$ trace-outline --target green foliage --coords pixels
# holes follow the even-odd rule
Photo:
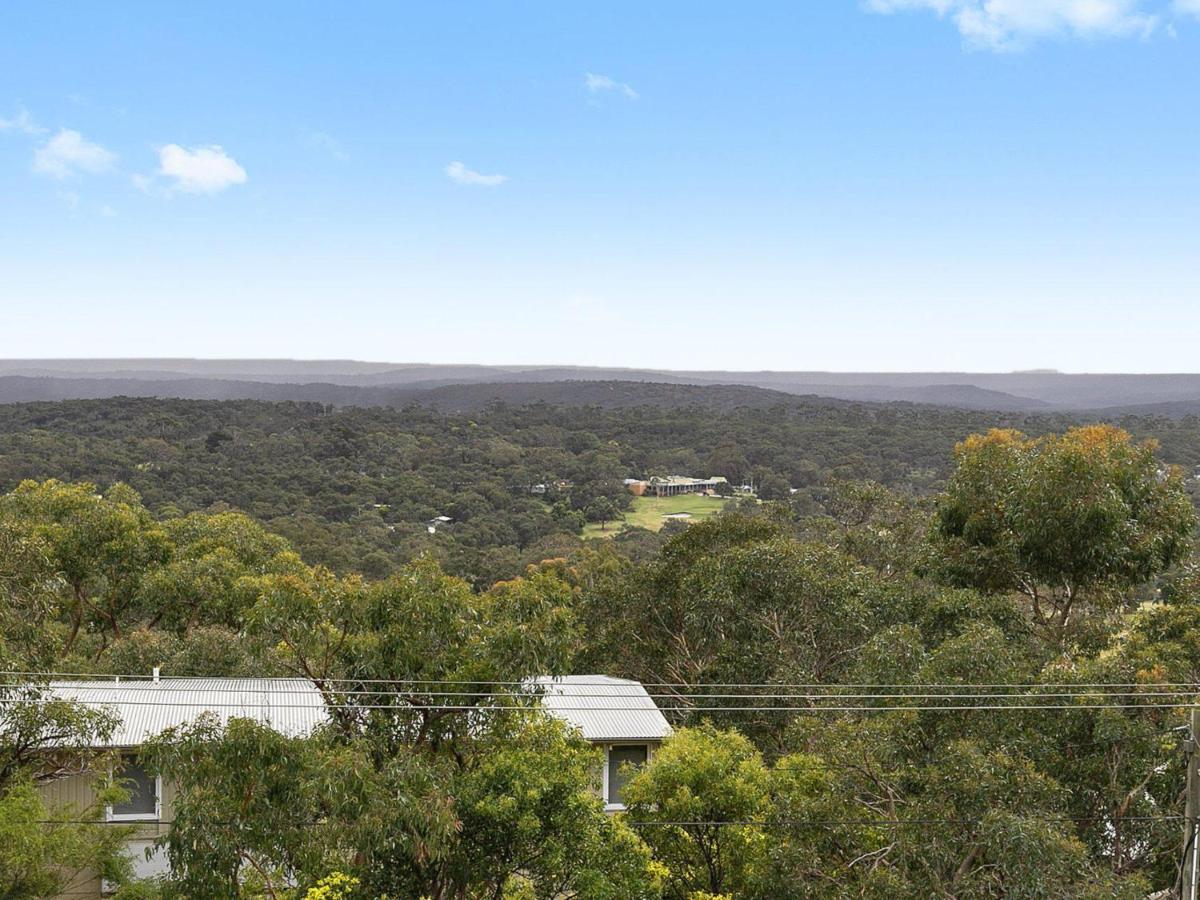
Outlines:
[[[654,756],[650,763],[626,784],[625,795],[629,818],[643,824],[638,830],[669,872],[664,895],[684,900],[698,891],[741,894],[752,881],[767,847],[766,837],[757,823],[767,811],[769,774],[757,749],[742,735],[705,726],[677,731]]]
[[[180,790],[168,843],[175,875],[162,886],[126,885],[121,896],[368,897],[740,897],[1140,897],[1173,884],[1180,847],[1181,710],[1153,706],[981,711],[916,708],[934,704],[895,700],[896,711],[829,712],[791,686],[975,684],[1192,684],[1200,680],[1200,578],[1189,554],[1194,518],[1182,477],[1118,429],[1095,427],[1032,440],[1008,431],[964,440],[952,462],[950,442],[985,424],[1011,424],[1038,435],[1068,422],[922,410],[813,407],[719,412],[492,407],[472,420],[420,410],[331,410],[289,405],[117,401],[0,409],[0,479],[88,475],[102,485],[26,481],[0,499],[0,661],[5,668],[192,675],[298,675],[311,678],[331,703],[331,723],[312,737],[282,737],[250,721],[198,722],[158,740],[151,756]],[[71,825],[103,810],[37,810],[39,784],[83,772],[109,797],[106,717],[47,700],[36,686],[0,690],[0,896],[36,896],[74,866],[120,875],[112,829]],[[596,792],[601,766],[595,750],[534,710],[531,675],[598,671],[686,688],[728,683],[776,685],[782,710],[671,713],[678,731],[627,787],[628,814],[605,816]],[[621,477],[653,472],[713,472],[801,490],[780,503],[744,501],[704,522],[580,543],[584,514],[629,502]],[[1160,423],[1170,460],[1200,462],[1197,422]],[[443,513],[455,520],[429,534],[425,523]],[[927,494],[950,475],[936,509]],[[699,705],[747,705],[717,696]]]
[[[47,543],[16,523],[0,520],[0,668],[16,671],[34,671],[51,667],[57,656],[55,642],[48,631],[54,621],[62,585]]]
[[[304,893],[303,900],[350,900],[354,895],[360,883],[358,879],[340,872],[336,872],[322,879]]]
[[[313,680],[337,709],[337,724],[349,737],[368,725],[383,753],[400,745],[427,745],[434,749],[470,738],[470,707],[491,703],[491,682],[514,685],[532,676],[567,670],[576,644],[571,587],[552,569],[532,569],[526,578],[499,583],[483,594],[474,593],[464,581],[446,575],[433,559],[421,558],[387,580],[367,585],[356,577],[340,578],[325,570],[265,576],[252,581],[257,598],[246,619],[251,632],[275,647],[279,664]],[[446,704],[434,685],[422,692],[423,681],[459,684],[455,704]],[[356,683],[375,692],[365,697],[352,689]]]
[[[233,719],[223,727],[207,716],[186,727],[166,731],[143,749],[149,767],[172,780],[178,787],[174,802],[174,824],[165,840],[175,879],[173,887],[185,896],[243,897],[243,880],[249,875],[270,890],[303,879],[308,873],[323,870],[327,851],[319,823],[323,797],[311,789],[321,762],[308,741],[284,736],[249,719]]]
[[[129,483],[153,512],[169,517],[236,507],[285,537],[310,563],[381,578],[423,552],[431,553],[450,571],[484,587],[544,558],[531,549],[543,540],[577,536],[584,520],[565,513],[583,510],[597,496],[609,497],[620,509],[630,500],[621,479],[671,473],[721,475],[740,485],[756,470],[769,471],[804,491],[791,499],[806,514],[819,511],[825,483],[836,479],[873,480],[893,489],[928,495],[951,470],[948,448],[967,434],[1001,424],[1035,435],[1073,425],[1067,417],[1000,414],[916,406],[882,407],[799,399],[784,407],[719,409],[694,407],[605,409],[537,404],[525,407],[495,404],[471,417],[439,414],[423,408],[332,408],[321,404],[116,398],[107,400],[0,405],[0,491],[29,478]],[[1131,420],[1126,427],[1162,438],[1166,459],[1190,468],[1200,463],[1200,420]],[[431,537],[425,524],[436,515],[454,515],[456,522]],[[544,496],[529,493],[538,483],[549,487]]]
[[[950,579],[988,591],[1020,591],[1029,598],[1035,620],[1064,633],[1077,606],[1111,608],[1121,600],[1121,591],[1145,582],[1184,558],[1197,520],[1178,470],[1164,472],[1155,457],[1153,442],[1134,444],[1128,433],[1110,426],[1089,426],[1031,441],[1016,431],[993,430],[986,436],[973,436],[956,447],[957,468],[940,503],[934,532],[945,572]]]
[[[625,825],[605,814],[596,786],[601,761],[599,752],[546,716],[496,719],[484,745],[456,781],[455,792],[461,823],[461,839],[453,866],[461,868],[465,882],[486,895],[492,895],[517,874],[528,880],[534,897],[545,898],[571,896],[610,900],[658,897],[659,887],[647,848]]]
[[[149,513],[132,490],[120,483],[101,495],[91,484],[68,484],[52,481],[23,483],[0,500],[0,622],[11,622],[0,641],[0,655],[26,664],[56,660],[59,668],[148,672],[155,664],[174,674],[214,671],[229,674],[246,663],[243,650],[231,645],[255,596],[249,585],[269,573],[301,573],[307,570],[283,540],[244,515],[229,512],[159,520]]]
[[[0,686],[0,898],[55,897],[75,878],[90,872],[101,872],[115,881],[124,881],[127,871],[120,854],[128,831],[120,828],[96,827],[103,819],[104,804],[120,798],[121,792],[102,781],[97,787],[96,802],[87,808],[63,807],[47,810],[38,787],[51,781],[106,767],[108,757],[98,748],[106,744],[116,724],[110,714],[55,699],[35,685],[25,686]]]
[[[35,684],[0,684],[0,788],[20,779],[47,781],[88,770],[103,754],[97,749],[106,745],[117,724],[112,714],[106,711],[59,699]]]
[[[606,900],[659,897],[659,875],[644,844],[627,827],[606,815],[593,786],[599,758],[594,748],[542,714],[493,718],[458,764],[414,755],[376,759],[368,736],[348,744],[321,734],[307,739],[287,738],[251,721],[235,719],[222,727],[210,720],[164,734],[147,749],[150,762],[178,784],[174,826],[165,841],[172,865],[168,896],[252,897],[279,894],[286,885],[298,885],[298,896],[497,896],[519,881],[538,899],[568,896]],[[343,873],[339,879],[326,876],[331,868]]]
[[[102,808],[48,810],[34,783],[25,776],[0,784],[0,899],[55,898],[76,879],[90,872],[100,872],[115,881],[123,881],[127,876],[128,864],[120,855],[128,832],[124,829],[97,826],[102,820]]]
[[[120,638],[127,616],[141,607],[141,582],[147,569],[168,559],[170,541],[131,489],[118,483],[102,496],[91,484],[64,484],[53,480],[42,483],[24,481],[12,492],[0,498],[0,518],[20,528],[28,538],[45,546],[50,565],[61,580],[60,600],[70,620],[70,630],[62,651],[69,654],[82,631],[90,630],[99,638],[99,653],[110,641]]]

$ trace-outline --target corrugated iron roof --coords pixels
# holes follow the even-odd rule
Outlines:
[[[615,741],[662,740],[671,733],[670,725],[640,682],[597,675],[545,677],[532,680],[542,691],[542,704],[547,711],[578,729],[586,740],[597,742]]]
[[[91,680],[50,682],[45,688],[56,697],[111,711],[121,720],[108,745],[115,747],[135,747],[165,730],[195,721],[204,713],[212,713],[221,723],[233,718],[252,718],[288,736],[304,736],[329,719],[321,692],[307,678],[183,678],[175,677],[158,680]],[[597,675],[575,676],[544,676],[530,680],[541,693],[540,702],[548,712],[578,729],[584,739],[595,742],[661,740],[670,734],[670,725],[640,682]]]
[[[157,681],[55,681],[48,685],[48,691],[61,699],[76,701],[91,707],[107,709],[119,717],[120,722],[108,745],[115,747],[136,747],[167,729],[192,722],[207,711],[223,722],[235,717],[254,719],[288,736],[306,735],[328,719],[321,692],[308,679],[288,678],[170,678]]]

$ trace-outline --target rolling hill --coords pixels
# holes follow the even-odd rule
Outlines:
[[[1120,411],[1157,407],[1157,414],[1177,416],[1200,407],[1200,374],[1067,374],[1044,370],[1006,373],[849,373],[790,371],[729,372],[705,370],[683,371],[617,367],[405,364],[343,360],[263,360],[97,359],[93,360],[0,360],[0,402],[40,399],[91,398],[120,395],[218,399],[236,398],[307,400],[344,405],[394,405],[418,399],[434,404],[471,405],[480,385],[493,385],[489,392],[515,402],[592,402],[619,402],[622,391],[630,397],[637,391],[612,387],[619,383],[760,389],[778,393],[877,403],[909,402],[976,410],[1015,411]],[[590,394],[580,385],[588,383],[610,384]],[[664,402],[677,403],[680,397],[660,393]],[[522,391],[517,385],[556,385]],[[458,386],[462,392],[430,393]],[[717,403],[728,403],[729,392]]]

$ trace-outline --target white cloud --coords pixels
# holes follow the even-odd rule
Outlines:
[[[159,167],[152,176],[137,174],[132,176],[133,185],[146,193],[168,196],[178,192],[189,193],[217,193],[232,186],[244,183],[249,179],[245,169],[218,145],[206,145],[189,149],[176,144],[169,144],[158,148]]]
[[[619,82],[608,76],[589,72],[585,74],[584,83],[588,91],[593,94],[612,91],[617,92],[630,99],[638,99],[639,95],[629,84]]]
[[[1178,13],[1182,14],[1200,16],[1200,0],[1174,0],[1173,8]]]
[[[170,181],[170,190],[192,193],[217,193],[232,186],[245,183],[248,178],[246,171],[218,145],[206,145],[189,149],[176,144],[168,144],[159,149],[159,168],[155,174]]]
[[[0,118],[0,131],[13,131],[21,134],[33,136],[43,134],[47,131],[37,124],[27,110],[19,106],[16,113],[12,118]]]
[[[117,158],[115,154],[101,146],[84,139],[79,132],[68,129],[61,129],[42,146],[34,150],[33,171],[59,179],[65,179],[85,173],[101,173],[112,168]]]
[[[100,215],[107,218],[117,217],[117,212],[112,206],[105,204],[100,209]]]
[[[507,181],[507,176],[499,174],[486,175],[470,169],[463,163],[459,161],[453,161],[446,166],[444,170],[446,175],[453,181],[459,184],[492,187],[497,186]]]
[[[866,9],[879,13],[893,13],[905,11],[926,11],[951,20],[969,43],[993,49],[1016,49],[1036,39],[1055,37],[1095,38],[1133,36],[1147,37],[1159,24],[1161,16],[1147,10],[1142,0],[866,0]],[[1200,0],[1176,0],[1177,4],[1200,4]]]

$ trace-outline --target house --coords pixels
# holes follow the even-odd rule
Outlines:
[[[601,794],[609,811],[624,809],[622,789],[627,779],[630,766],[639,767],[648,762],[671,730],[665,717],[640,682],[596,675],[540,677],[533,682],[542,690],[541,704],[549,713],[575,728],[584,739],[604,750],[604,764],[601,782]]]
[[[727,479],[720,476],[705,478],[695,478],[678,475],[655,476],[645,481],[626,479],[626,488],[637,496],[648,495],[658,497],[663,497],[694,493],[712,493],[727,484]]]
[[[105,810],[108,821],[137,828],[128,844],[137,877],[151,877],[169,870],[164,851],[154,849],[154,841],[165,834],[173,818],[174,786],[147,772],[138,759],[138,747],[167,729],[182,726],[207,713],[223,722],[233,718],[252,718],[288,736],[305,736],[329,719],[323,695],[309,680],[296,678],[158,678],[147,680],[52,681],[45,689],[55,697],[111,711],[120,723],[103,749],[118,751],[125,759],[121,774],[131,794],[128,801]],[[529,682],[530,689],[540,692],[544,710],[576,729],[584,739],[604,749],[604,764],[596,779],[608,811],[623,810],[622,790],[631,766],[644,765],[671,730],[666,720],[640,682],[594,675],[536,678]],[[92,772],[46,782],[41,789],[48,806],[86,808],[95,803]],[[105,896],[107,887],[97,875],[79,878],[60,897],[93,900]]]
[[[235,717],[254,719],[288,736],[303,736],[328,719],[322,695],[308,679],[268,678],[185,678],[132,681],[62,681],[49,683],[48,692],[58,698],[108,710],[120,720],[105,748],[120,752],[125,759],[121,776],[130,792],[128,802],[106,809],[106,818],[113,823],[137,826],[128,846],[137,877],[149,877],[168,871],[164,852],[153,847],[154,840],[164,834],[173,816],[174,786],[152,776],[138,763],[137,750],[144,742],[169,728],[184,725],[209,712],[223,722]],[[48,782],[41,787],[47,806],[85,808],[94,804],[93,775],[84,773]],[[107,892],[99,877],[85,877],[68,887],[61,898],[99,898]]]

